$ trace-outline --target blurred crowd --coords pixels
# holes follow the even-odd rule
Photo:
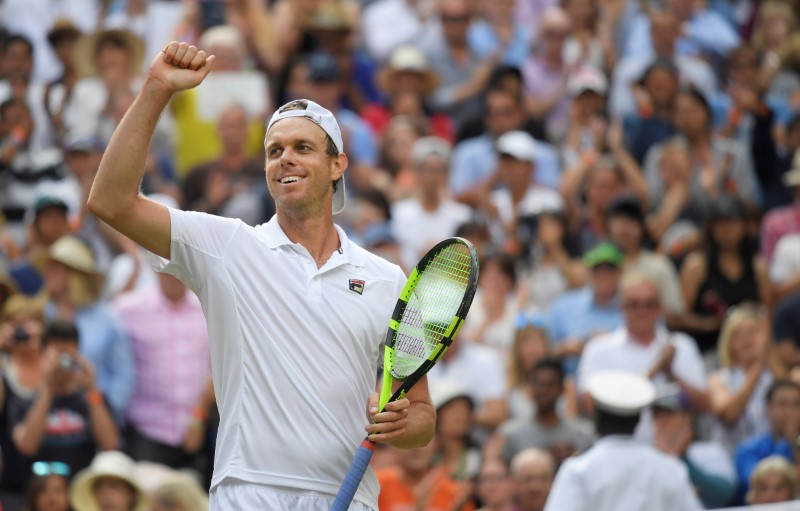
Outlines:
[[[336,114],[351,164],[346,175],[349,206],[334,220],[357,242],[408,270],[437,241],[456,234],[473,241],[482,260],[478,294],[458,341],[428,376],[437,413],[437,437],[427,448],[405,451],[382,447],[374,455],[382,511],[541,511],[561,462],[590,449],[599,437],[586,381],[608,368],[648,375],[658,395],[637,425],[634,437],[682,463],[705,508],[790,501],[798,497],[800,459],[800,3],[796,0],[19,0],[1,0],[0,33],[0,427],[0,499],[6,511],[187,510],[206,509],[217,419],[203,311],[196,297],[172,277],[153,272],[146,252],[99,221],[86,209],[86,199],[106,143],[137,93],[151,59],[171,40],[187,41],[216,56],[213,71],[198,88],[175,95],[151,142],[142,192],[167,205],[262,223],[275,213],[264,182],[263,126],[275,107],[295,98],[310,98]]]

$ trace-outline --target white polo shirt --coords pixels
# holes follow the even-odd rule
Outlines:
[[[320,269],[305,248],[288,240],[274,216],[268,223],[253,228],[238,220],[171,209],[171,261],[155,258],[154,269],[176,276],[197,294],[202,304],[208,326],[214,385],[221,417],[212,488],[229,478],[262,485],[335,495],[365,434],[367,397],[375,387],[379,354],[391,313],[406,279],[401,269],[355,245],[337,225],[341,246]],[[354,499],[377,510],[378,483],[370,469]]]

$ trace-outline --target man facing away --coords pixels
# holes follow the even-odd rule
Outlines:
[[[406,278],[400,269],[356,246],[333,221],[332,215],[344,209],[344,173],[348,162],[338,124],[331,113],[309,100],[296,100],[280,108],[268,123],[266,139],[266,181],[278,213],[267,223],[253,228],[238,220],[170,209],[138,194],[148,143],[161,112],[175,93],[198,85],[209,72],[215,58],[185,43],[172,42],[154,59],[139,94],[109,143],[89,197],[89,208],[103,220],[156,255],[153,266],[180,279],[198,295],[206,315],[211,352],[212,374],[221,419],[209,509],[259,509],[329,510],[365,430],[373,440],[407,448],[423,446],[433,437],[434,413],[424,378],[401,400],[390,404],[379,414],[374,386],[381,341],[385,334],[387,320]],[[378,484],[369,470],[350,509],[377,509]],[[351,291],[351,279],[363,280],[360,293]],[[369,394],[367,415],[363,407]]]

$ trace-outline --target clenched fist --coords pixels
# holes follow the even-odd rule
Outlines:
[[[215,57],[184,42],[179,43],[175,41],[168,44],[153,60],[148,72],[148,78],[155,81],[172,93],[192,88],[201,83],[211,70]]]

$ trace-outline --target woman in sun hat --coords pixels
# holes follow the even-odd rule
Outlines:
[[[99,389],[107,398],[117,418],[121,418],[133,390],[134,378],[134,368],[130,343],[118,320],[108,308],[98,301],[104,277],[95,271],[93,256],[88,246],[79,238],[67,235],[56,241],[47,252],[36,257],[32,262],[42,272],[44,283],[40,298],[45,304],[45,318],[49,320],[59,317],[68,317],[75,322],[80,332],[79,347],[82,354],[86,356],[95,368]]]
[[[148,497],[135,479],[135,464],[133,460],[123,453],[118,451],[106,451],[96,455],[90,466],[77,474],[72,485],[70,495],[70,502],[75,510],[86,511],[143,511],[148,509]]]

